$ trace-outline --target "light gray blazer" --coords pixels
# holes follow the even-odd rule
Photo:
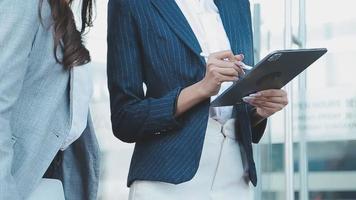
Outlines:
[[[19,200],[28,196],[37,185],[59,150],[71,128],[72,104],[71,100],[75,94],[71,91],[73,72],[63,69],[62,65],[56,63],[53,54],[53,30],[51,26],[51,19],[50,10],[47,0],[44,0],[42,11],[43,26],[40,22],[38,12],[38,0],[0,0],[0,200]],[[90,116],[88,116],[88,125],[81,137],[62,154],[62,162],[58,169],[57,175],[63,182],[67,200],[93,200],[97,198],[97,193],[99,174],[99,157],[98,144],[94,132]]]

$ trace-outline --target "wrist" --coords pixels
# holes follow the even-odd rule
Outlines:
[[[195,94],[196,94],[198,98],[205,99],[206,99],[210,97],[209,93],[206,89],[206,87],[204,87],[204,85],[202,81],[200,81],[195,84],[194,85]]]
[[[206,95],[204,89],[204,88],[199,82],[183,89],[179,95],[178,97],[176,109],[175,117],[178,117],[179,116],[197,104],[198,104],[203,101],[206,100]]]

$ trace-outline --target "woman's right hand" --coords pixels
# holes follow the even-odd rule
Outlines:
[[[243,59],[243,55],[234,56],[231,51],[223,51],[209,55],[206,67],[206,74],[204,78],[200,81],[182,90],[178,97],[176,111],[175,116],[178,117],[191,108],[197,104],[218,93],[223,82],[236,81],[240,75],[244,75],[244,72],[240,66]]]
[[[220,51],[222,52],[217,52],[209,55],[207,62],[206,69],[206,73],[204,78],[199,82],[200,90],[201,94],[206,98],[216,95],[219,91],[222,83],[225,82],[237,81],[239,76],[245,73],[239,65],[239,61],[240,63],[243,59],[243,55],[239,55],[235,56],[231,51]]]

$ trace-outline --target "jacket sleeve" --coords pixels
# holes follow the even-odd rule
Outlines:
[[[265,119],[256,125],[252,127],[251,126],[252,132],[252,142],[257,144],[258,143],[259,143],[265,132],[265,131],[267,124],[268,119]],[[252,119],[253,121],[253,115],[255,114],[256,110],[256,108],[248,104],[248,108],[251,121]],[[254,124],[252,121],[251,124]]]
[[[12,199],[16,200],[21,198],[11,171],[14,153],[13,150],[13,145],[16,139],[11,130],[10,123],[13,107],[21,91],[28,65],[28,58],[31,51],[33,41],[39,26],[38,13],[37,15],[38,5],[38,0],[28,0],[24,1],[20,0],[0,0],[0,21],[1,25],[0,34],[0,199]]]
[[[179,87],[172,90],[159,98],[154,98],[146,97],[143,90],[144,76],[144,64],[142,61],[143,56],[136,22],[130,10],[129,1],[110,0],[108,10],[108,67],[107,71],[108,75],[108,85],[110,94],[111,106],[111,118],[114,135],[124,142],[136,142],[144,138],[171,131],[180,127],[180,123],[174,118],[177,98],[181,90]]]

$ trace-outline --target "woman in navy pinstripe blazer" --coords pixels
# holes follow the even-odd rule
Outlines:
[[[218,0],[207,2],[219,9],[218,13],[230,44],[231,50],[212,53],[207,60],[200,56],[202,50],[202,46],[189,21],[175,0],[109,0],[108,27],[108,82],[110,94],[112,126],[114,134],[122,141],[136,144],[132,159],[128,180],[128,187],[139,181],[146,181],[146,192],[152,195],[139,198],[140,190],[131,193],[131,199],[142,199],[165,198],[161,189],[165,188],[172,192],[170,199],[180,198],[173,192],[186,190],[178,190],[179,186],[191,181],[199,171],[204,143],[205,136],[213,122],[209,114],[210,97],[216,95],[219,91],[222,83],[236,80],[239,74],[244,73],[241,67],[241,61],[253,66],[253,52],[251,19],[248,0]],[[246,182],[251,181],[255,186],[257,181],[251,143],[258,143],[262,136],[266,125],[266,118],[283,108],[288,102],[286,93],[281,90],[264,91],[244,99],[246,103],[237,105],[232,108],[232,117],[235,131],[237,136],[236,147],[240,147],[241,153],[238,160],[243,163],[244,173],[243,177]],[[154,183],[178,184],[167,187],[163,185],[152,187]],[[147,87],[147,92],[143,88],[144,83]],[[191,199],[204,199],[202,196]],[[153,193],[162,193],[156,197]],[[236,55],[241,52],[246,56]]]

